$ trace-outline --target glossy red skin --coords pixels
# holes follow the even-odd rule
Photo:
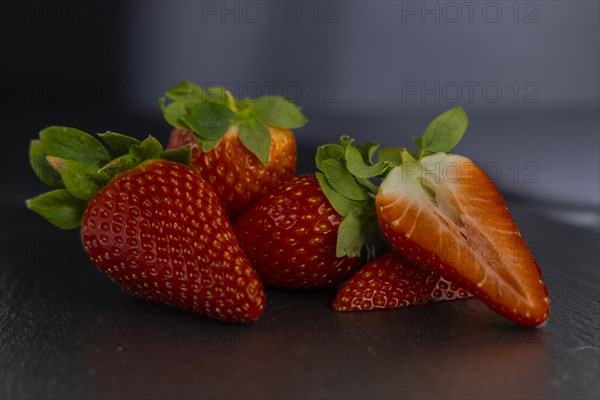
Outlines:
[[[265,297],[262,285],[238,243],[218,197],[207,183],[193,169],[170,161],[152,160],[116,176],[92,198],[83,217],[82,228],[83,243],[90,259],[101,270],[127,290],[151,301],[170,304],[228,322],[243,323],[255,320],[264,311]]]
[[[334,286],[346,280],[358,268],[358,258],[336,257],[336,245],[338,229],[342,218],[332,207],[323,193],[315,175],[296,177],[263,197],[236,221],[234,228],[242,246],[264,283],[274,286],[295,289],[315,289]]]
[[[502,316],[520,325],[534,327],[545,322],[549,314],[549,291],[542,281],[541,271],[528,248],[511,216],[501,195],[489,177],[465,156],[434,154],[440,164],[450,160],[453,167],[442,180],[451,184],[452,198],[456,208],[461,213],[460,222],[462,231],[458,229],[456,224],[428,200],[416,201],[402,188],[392,188],[385,190],[386,184],[384,180],[376,197],[377,215],[383,232],[390,245],[410,260],[436,272],[467,290],[480,299]],[[390,179],[393,170],[386,179]]]
[[[169,143],[169,149],[177,148],[187,144],[192,145],[192,158],[194,167],[201,175],[207,181],[211,184],[219,196],[229,217],[233,221],[254,202],[266,193],[292,178],[295,174],[296,160],[297,156],[295,138],[292,132],[286,129],[274,127],[269,127],[271,134],[270,159],[267,166],[248,150],[244,146],[238,138],[237,125],[233,125],[212,151],[204,153],[196,143],[191,131],[187,131],[176,128],[172,131]]]
[[[457,285],[444,279],[441,275],[412,263],[402,256],[394,252],[388,252],[379,256],[364,266],[349,279],[339,291],[331,306],[334,311],[363,311],[381,309],[401,308],[406,306],[426,303],[468,298],[472,295]]]

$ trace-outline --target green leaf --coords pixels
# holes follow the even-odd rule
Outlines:
[[[371,259],[384,244],[377,219],[375,202],[375,198],[379,188],[377,183],[392,166],[390,162],[373,163],[373,156],[379,146],[375,143],[367,143],[353,147],[354,140],[347,136],[341,136],[339,145],[330,144],[318,147],[315,159],[317,166],[323,172],[315,173],[323,192],[332,206],[343,218],[338,231],[336,252],[338,257],[346,256],[353,257],[365,255],[367,260]]]
[[[359,178],[355,177],[355,178],[359,185],[363,186],[363,187],[374,195],[378,194],[379,185],[377,185],[370,181],[369,179],[365,178]]]
[[[340,135],[340,144],[344,149],[351,145],[354,141],[354,139],[346,135],[342,135],[341,137]]]
[[[88,203],[73,196],[65,189],[60,189],[45,193],[32,199],[26,201],[27,207],[33,211],[41,215],[53,224],[63,229],[72,229],[80,226],[83,214]]]
[[[362,201],[367,200],[368,197],[366,193],[356,181],[353,176],[342,162],[334,159],[326,159],[321,162],[322,167],[321,169],[327,178],[327,180],[334,189],[341,195],[351,200]]]
[[[328,181],[326,176],[321,173],[315,173],[316,176],[325,195],[335,210],[343,217],[345,217],[351,213],[359,214],[362,210],[363,204],[362,202],[351,200],[343,196],[336,191]]]
[[[163,115],[166,121],[171,125],[178,128],[186,130],[190,129],[187,125],[182,122],[182,118],[187,115],[188,111],[186,107],[183,103],[173,102],[166,106],[163,110]]]
[[[320,146],[317,149],[315,160],[317,168],[323,171],[323,166],[322,162],[327,159],[342,160],[344,159],[345,153],[343,146],[331,144],[326,145]]]
[[[258,119],[251,114],[247,114],[240,119],[238,132],[239,138],[246,148],[258,157],[264,164],[268,164],[270,157],[271,134],[268,128],[263,125]]]
[[[226,106],[231,110],[235,112],[237,111],[236,101],[232,94],[225,87],[219,86],[209,87],[208,91],[209,97],[209,101],[220,104]]]
[[[363,223],[360,218],[355,213],[351,213],[344,218],[339,226],[336,247],[336,257],[342,257],[346,256],[351,257],[360,257],[362,248],[365,244],[365,241],[362,232]]]
[[[423,146],[422,138],[418,137],[413,137],[412,139],[415,144],[418,148],[420,150],[422,150]]]
[[[220,140],[215,140],[211,141],[209,140],[203,139],[199,142],[200,139],[196,136],[196,141],[199,145],[202,151],[202,152],[206,153],[209,152],[214,149],[214,148]]]
[[[223,104],[226,102],[227,92],[228,92],[226,87],[220,86],[212,86],[208,88],[208,98],[211,100],[215,100],[215,101]]]
[[[121,134],[113,132],[107,131],[108,132],[97,134],[103,141],[107,143],[110,148],[114,151],[117,156],[120,156],[128,153],[130,148],[135,145],[139,145],[141,142],[137,139]]]
[[[362,156],[364,161],[369,165],[373,165],[373,156],[379,147],[378,143],[372,142],[366,142],[366,143],[354,146],[358,149]]]
[[[92,163],[100,166],[107,162],[111,159],[110,155],[104,146],[94,137],[80,130],[74,128],[57,126],[52,126],[40,132],[40,137],[45,151],[48,156],[80,161],[87,163]]]
[[[190,128],[194,133],[198,141],[216,142],[224,135],[235,120],[235,113],[225,106],[221,104],[213,103],[199,103],[190,107],[188,114],[182,117],[182,122]]]
[[[60,175],[67,191],[76,198],[87,201],[107,183],[110,177],[98,169],[98,166],[73,160],[67,160],[49,156],[48,161],[52,166]]]
[[[138,164],[146,160],[155,159],[159,159],[163,151],[163,145],[155,138],[151,136],[147,138],[138,145],[131,146],[129,150],[129,154],[135,159]]]
[[[423,135],[422,142],[422,153],[433,153],[442,152],[446,153],[452,150],[459,142],[467,129],[468,123],[468,118],[462,107],[457,107],[444,112],[433,120],[426,129]]]
[[[59,173],[50,166],[46,159],[47,155],[43,147],[41,140],[32,140],[30,143],[29,154],[30,164],[36,174],[42,181],[48,185],[56,187],[64,187],[63,183]]]
[[[190,166],[192,158],[191,146],[189,144],[176,149],[170,149],[165,151],[161,154],[161,158],[167,160],[179,163],[185,165]]]
[[[130,154],[126,154],[116,158],[111,161],[103,166],[100,170],[108,176],[113,177],[117,174],[133,168],[141,162],[137,160]]]
[[[295,128],[302,126],[307,122],[307,118],[301,113],[298,107],[288,100],[280,96],[263,96],[252,102],[249,108],[254,115],[262,122],[270,125],[288,129]]]
[[[205,101],[207,97],[207,94],[205,90],[199,86],[189,81],[183,81],[168,90],[167,90],[165,94],[168,98],[177,102],[188,103],[197,103]]]
[[[403,152],[407,152],[414,158],[418,158],[418,155],[413,151],[405,147],[392,147],[390,148],[382,148],[379,153],[378,160],[380,163],[385,162],[393,164],[392,166],[397,166],[401,164],[402,160],[401,156]]]
[[[401,165],[401,159],[400,155],[405,148],[403,147],[391,147],[389,148],[382,148],[379,153],[378,158],[378,162],[390,162],[396,165]]]
[[[235,105],[239,113],[249,109],[254,101],[247,99],[243,99],[241,100],[236,101]]]
[[[329,144],[318,147],[315,159],[318,169],[322,171],[325,175],[329,184],[340,194],[350,200],[363,201],[368,199],[367,190],[371,190],[374,185],[370,182],[366,180],[359,180],[351,174],[346,165],[344,147],[340,145]],[[343,142],[344,146],[349,145],[351,141]],[[365,146],[367,156],[369,152]]]
[[[388,163],[382,162],[372,165],[370,165],[365,162],[361,153],[357,148],[350,146],[346,147],[345,157],[348,170],[358,178],[368,178],[375,177],[385,172],[391,166]]]

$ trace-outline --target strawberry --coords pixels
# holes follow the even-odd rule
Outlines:
[[[269,163],[265,164],[246,148],[238,137],[238,125],[234,123],[210,152],[203,152],[196,142],[192,132],[174,128],[171,134],[168,147],[174,149],[190,143],[192,147],[192,162],[194,167],[214,188],[226,209],[232,221],[258,198],[292,178],[295,174],[296,156],[296,142],[293,133],[289,130],[272,126],[268,127],[271,137]]]
[[[320,171],[313,175],[297,177],[269,193],[252,206],[233,224],[244,250],[265,283],[275,286],[297,289],[314,289],[335,286],[350,277],[359,266],[359,259],[369,260],[384,244],[375,212],[375,197],[378,187],[367,179],[384,171],[387,164],[369,165],[370,159],[377,147],[373,142],[352,148],[352,140],[343,135],[339,145],[330,144],[319,147],[316,156],[316,165]]]
[[[429,125],[422,139],[415,140],[421,149],[420,156],[415,156],[405,149],[398,151],[401,164],[390,170],[382,183],[376,198],[377,214],[384,234],[390,244],[410,260],[434,271],[472,293],[501,315],[523,326],[538,326],[547,319],[549,310],[548,292],[541,279],[541,272],[511,216],[502,197],[489,177],[468,158],[448,153],[461,138],[467,126],[466,113],[460,108],[455,108],[439,116]]]
[[[294,176],[296,164],[296,143],[294,135],[289,129],[299,127],[305,124],[306,120],[297,107],[287,100],[278,96],[261,97],[257,99],[235,100],[228,91],[220,87],[210,87],[207,91],[191,82],[185,81],[166,91],[166,95],[171,101],[167,106],[164,97],[160,103],[165,118],[174,128],[168,146],[173,149],[186,144],[193,144],[193,165],[204,179],[212,185],[221,199],[229,216],[232,221],[260,197]]]
[[[345,283],[338,293],[332,304],[333,311],[361,311],[391,308],[399,308],[411,305],[472,297],[468,292],[443,278],[438,274],[432,271],[421,267],[407,260],[397,253],[389,251],[379,256],[364,266]]]
[[[263,281],[267,284],[280,287],[298,289],[313,289],[334,286],[348,278],[357,269],[359,257],[337,257],[336,248],[338,232],[342,218],[333,208],[323,193],[315,175],[295,177],[287,183],[272,191],[247,210],[233,225],[242,246]]]
[[[33,141],[30,152],[31,160],[35,170],[45,182],[54,184],[60,188],[27,201],[27,206],[61,228],[75,228],[80,226],[85,251],[92,262],[102,271],[128,291],[155,302],[170,304],[225,321],[240,323],[255,320],[264,311],[265,297],[262,285],[238,243],[218,196],[196,171],[186,165],[190,160],[190,146],[173,151],[164,151],[158,141],[151,137],[141,142],[117,133],[107,133],[100,136],[114,150],[115,158],[92,136],[72,128],[52,127],[40,132],[40,141]]]

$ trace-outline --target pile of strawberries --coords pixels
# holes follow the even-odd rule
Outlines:
[[[238,100],[221,87],[204,89],[186,80],[168,91],[160,103],[164,118],[174,127],[167,150],[152,136],[142,141],[110,131],[99,135],[103,142],[75,128],[49,127],[30,146],[31,165],[41,180],[55,189],[27,201],[28,207],[62,229],[81,227],[83,245],[92,263],[125,289],[151,301],[170,304],[230,322],[243,323],[258,319],[266,307],[263,284],[292,289],[316,289],[342,285],[332,304],[333,311],[373,310],[475,296],[505,317],[523,326],[539,326],[548,318],[549,300],[539,269],[492,180],[468,158],[448,153],[464,135],[468,120],[461,107],[440,114],[415,141],[418,152],[403,147],[380,149],[375,143],[358,144],[344,135],[338,144],[327,144],[316,149],[316,175],[295,176],[296,144],[292,129],[307,123],[299,109],[288,100],[275,96]]]

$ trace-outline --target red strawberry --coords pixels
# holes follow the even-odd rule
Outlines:
[[[362,311],[378,309],[397,308],[419,304],[471,297],[469,293],[455,284],[446,280],[436,273],[421,267],[407,260],[402,256],[393,252],[387,252],[368,263],[349,279],[339,291],[331,306],[334,311]]]
[[[188,81],[179,84],[167,91],[166,96],[173,101],[165,107],[165,99],[160,100],[166,120],[177,129],[172,130],[169,147],[173,149],[193,142],[193,165],[200,173],[215,189],[222,201],[229,217],[233,220],[260,197],[294,176],[296,164],[296,143],[294,135],[289,129],[302,126],[307,120],[292,103],[281,97],[276,96],[262,97],[255,100],[236,100],[225,88],[211,87],[207,91]]]
[[[382,184],[376,199],[378,217],[384,233],[390,244],[409,259],[435,271],[471,292],[505,317],[523,325],[538,326],[547,319],[549,306],[548,292],[541,280],[541,273],[496,187],[486,174],[467,158],[461,156],[439,153],[408,162],[408,156],[402,165],[392,170]]]
[[[261,278],[267,284],[286,288],[303,289],[311,289],[335,286],[349,277],[358,267],[358,257],[336,257],[336,243],[341,217],[333,208],[323,193],[315,176],[299,176],[269,193],[255,204],[235,222],[234,227],[241,244]]]
[[[187,144],[192,145],[192,160],[194,168],[212,185],[219,196],[230,218],[234,219],[258,198],[292,178],[295,174],[296,158],[296,140],[291,130],[268,126],[271,136],[269,163],[265,164],[245,147],[239,138],[237,125],[232,125],[214,148],[208,152],[203,152],[196,142],[192,132],[174,128],[169,141],[169,148],[174,149]]]
[[[216,193],[193,169],[180,163],[156,158],[190,160],[189,147],[175,152],[163,152],[159,143],[153,137],[141,142],[121,135],[109,133],[102,137],[120,156],[111,161],[108,153],[96,139],[80,131],[70,128],[53,127],[41,132],[41,147],[32,153],[32,165],[43,163],[43,155],[47,154],[49,163],[59,172],[64,188],[46,193],[27,202],[29,208],[39,213],[61,228],[73,228],[81,225],[84,247],[91,261],[101,270],[127,290],[151,301],[170,304],[229,322],[249,322],[259,317],[264,310],[265,298],[261,282],[240,247]]]

